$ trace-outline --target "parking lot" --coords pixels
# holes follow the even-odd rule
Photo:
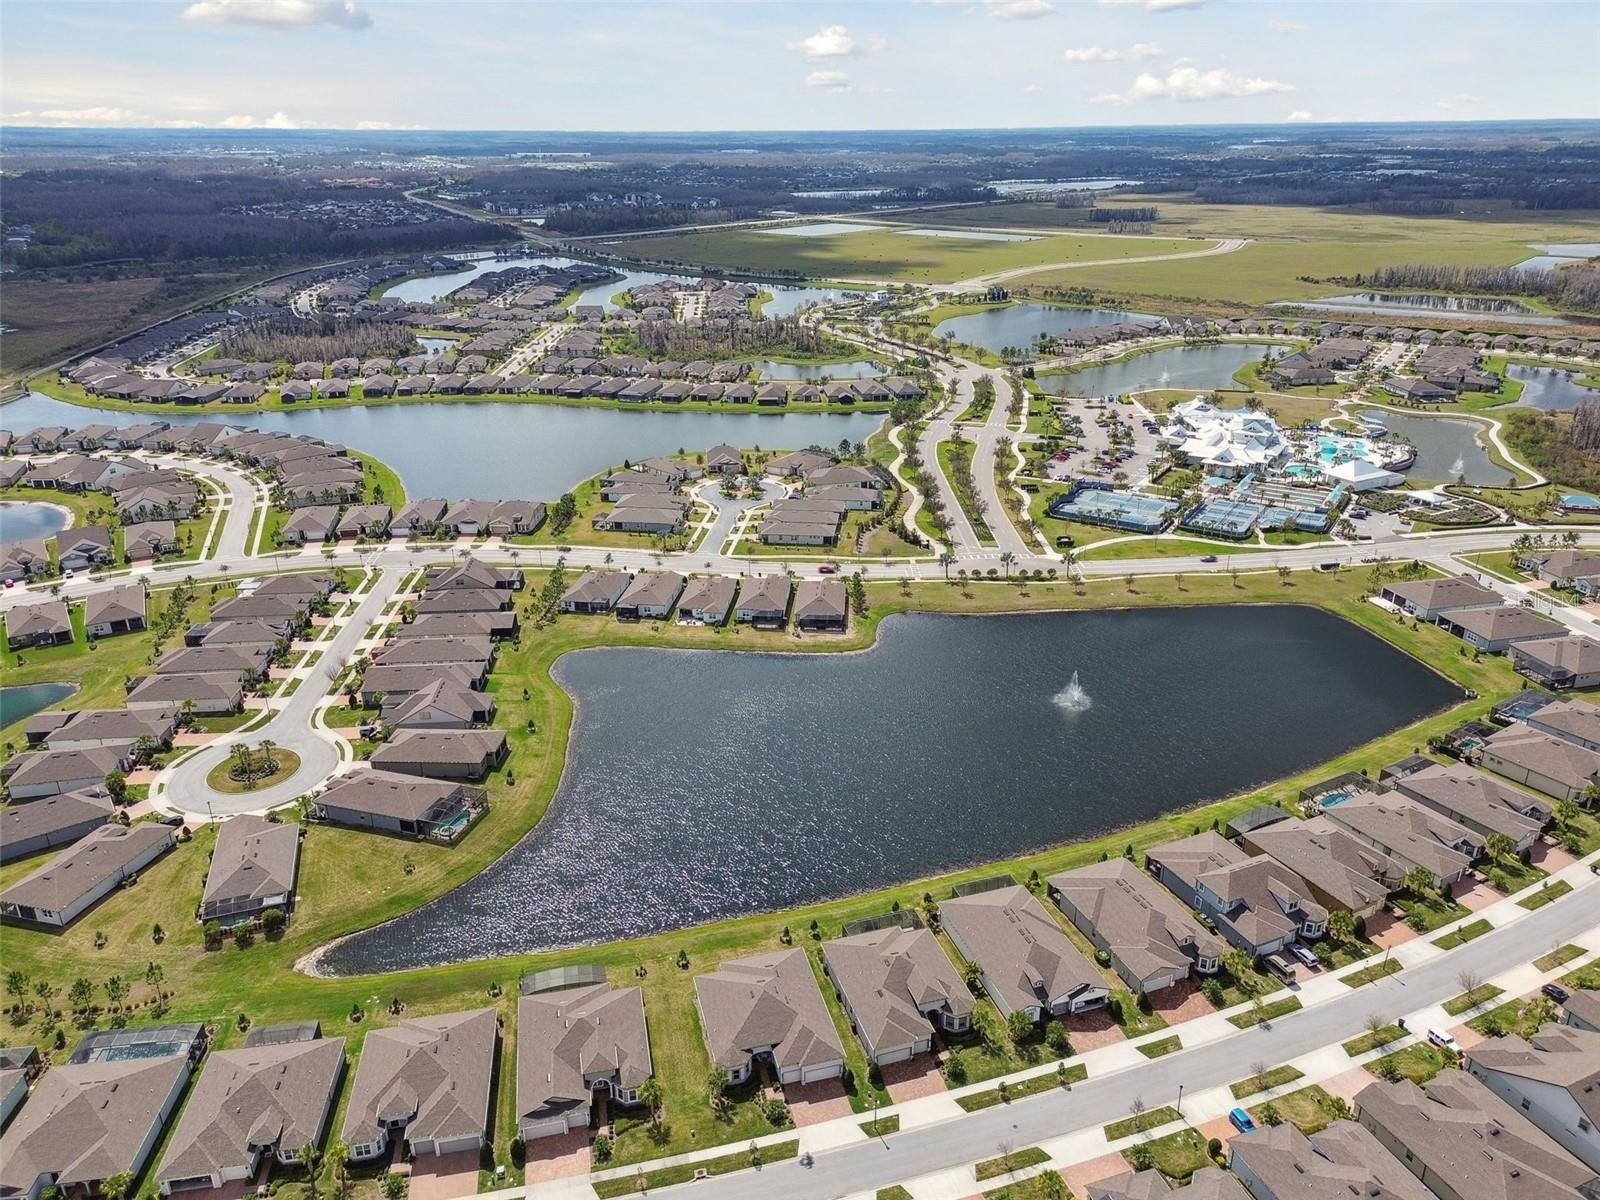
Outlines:
[[[1034,397],[1033,404],[1050,404],[1061,419],[1067,446],[1054,457],[1046,456],[1042,469],[1043,477],[1063,481],[1078,477],[1112,479],[1118,472],[1125,474],[1130,485],[1147,479],[1150,464],[1157,456],[1157,436],[1148,412],[1136,405],[1110,404],[1098,399]]]

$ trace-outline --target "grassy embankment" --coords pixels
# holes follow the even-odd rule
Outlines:
[[[691,975],[728,956],[774,946],[786,925],[802,943],[812,920],[830,937],[843,921],[914,901],[925,891],[942,896],[954,881],[1005,870],[1022,879],[1036,869],[1041,875],[1180,836],[1252,805],[1290,799],[1312,777],[1389,762],[1520,686],[1504,660],[1461,658],[1457,642],[1433,627],[1413,628],[1362,602],[1366,574],[1298,575],[1286,585],[1270,572],[1230,580],[1223,575],[1192,579],[1180,590],[1172,579],[1141,580],[1133,591],[1116,582],[973,586],[869,583],[870,612],[840,638],[809,638],[739,629],[711,630],[566,617],[506,652],[493,678],[512,752],[508,767],[490,782],[493,804],[487,817],[455,848],[418,844],[325,827],[309,829],[302,858],[299,908],[283,939],[240,950],[204,952],[193,915],[213,834],[203,833],[146,871],[138,886],[114,894],[63,935],[7,930],[8,962],[34,978],[102,980],[114,972],[142,977],[147,961],[160,965],[169,992],[168,1019],[220,1020],[222,1044],[237,1044],[235,1017],[243,1012],[253,1022],[314,1018],[358,1041],[365,1029],[387,1021],[386,1001],[398,996],[411,1015],[488,1003],[492,984],[511,994],[520,971],[564,962],[597,961],[627,981],[641,965],[656,1064],[666,1092],[665,1133],[656,1138],[640,1125],[622,1127],[617,1161],[631,1161],[706,1145],[746,1140],[768,1126],[750,1104],[738,1103],[727,1120],[714,1116],[703,1094],[707,1065],[692,1001]],[[931,879],[903,883],[866,894],[578,951],[530,955],[362,978],[299,978],[284,986],[291,963],[334,936],[395,916],[470,878],[502,854],[542,817],[558,785],[572,713],[571,701],[548,676],[555,659],[573,648],[603,644],[843,651],[871,645],[878,623],[892,612],[922,609],[969,612],[1240,602],[1300,602],[1327,606],[1479,692],[1481,698],[1416,723],[1291,779],[1126,830]],[[43,1036],[37,1018],[7,1035],[25,1044]],[[0,870],[0,887],[37,866],[32,859]],[[132,663],[103,673],[97,686],[110,693]],[[864,1071],[858,1071],[857,1104],[869,1102]],[[504,1162],[509,1135],[502,1123],[496,1154]],[[69,678],[47,667],[29,678]],[[150,936],[156,922],[167,931],[159,945]],[[509,1018],[513,1000],[507,995],[496,1001]],[[354,1008],[365,1014],[359,1026],[345,1019]],[[688,956],[689,971],[675,965],[680,949]]]

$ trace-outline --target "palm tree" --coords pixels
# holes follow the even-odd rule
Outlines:
[[[267,773],[274,771],[278,765],[272,756],[272,751],[277,748],[275,742],[270,739],[263,739],[259,744],[259,748],[264,758],[264,766]]]
[[[639,1099],[649,1108],[651,1127],[659,1127],[661,1110],[664,1098],[663,1091],[658,1079],[652,1075],[646,1079],[639,1089]]]
[[[1008,581],[1010,570],[1016,559],[1016,555],[1009,550],[1004,552],[1000,556],[1000,560],[1005,570],[1005,577]]]
[[[943,570],[945,579],[948,581],[949,577],[950,568],[956,561],[955,555],[948,550],[944,550],[939,556],[938,560]]]

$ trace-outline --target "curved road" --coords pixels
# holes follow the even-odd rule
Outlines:
[[[316,643],[322,653],[310,676],[302,682],[266,724],[235,737],[221,738],[163,773],[156,782],[159,803],[188,814],[218,816],[261,811],[293,800],[333,775],[340,765],[339,735],[318,730],[312,721],[316,709],[325,697],[327,679],[322,670],[325,665],[343,666],[398,590],[406,572],[400,569],[382,571],[352,616],[340,618],[343,623],[331,640]],[[229,746],[238,740],[255,747],[265,738],[301,756],[301,766],[291,778],[269,787],[233,795],[215,791],[205,784],[208,773],[229,758]]]
[[[1031,274],[1054,270],[1065,270],[1130,265],[1198,258],[1230,253],[1240,250],[1250,242],[1247,238],[1228,238],[1202,250],[1098,260],[1088,260],[1030,265],[977,276],[950,284],[932,286],[932,290],[940,292],[962,292],[986,287]]]

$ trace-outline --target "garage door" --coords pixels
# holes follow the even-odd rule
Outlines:
[[[913,1050],[910,1046],[886,1052],[877,1057],[876,1062],[880,1065],[887,1065],[907,1060],[913,1056]]]
[[[524,1124],[522,1135],[526,1141],[537,1138],[564,1135],[567,1131],[567,1126],[565,1118],[554,1119]]]
[[[434,1152],[440,1155],[479,1149],[483,1141],[478,1135],[468,1135],[451,1139],[443,1139],[436,1142],[434,1148]]]
[[[821,1081],[837,1077],[841,1073],[842,1063],[824,1064],[808,1068],[803,1068],[801,1074],[801,1083],[807,1083]]]

